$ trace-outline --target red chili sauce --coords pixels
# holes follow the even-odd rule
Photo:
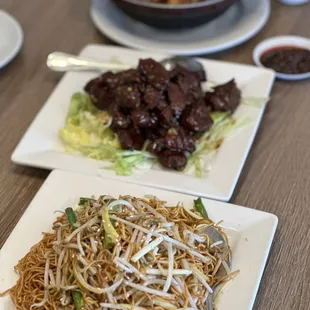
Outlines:
[[[280,46],[268,50],[264,52],[260,58],[260,61],[265,67],[270,68],[280,73],[291,74],[299,74],[306,73],[310,72],[310,50],[309,50],[294,46]]]

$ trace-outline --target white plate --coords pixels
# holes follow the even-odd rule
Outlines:
[[[84,196],[107,194],[114,196],[121,194],[128,194],[138,197],[142,197],[146,194],[152,194],[172,204],[182,201],[186,207],[192,207],[194,197],[125,183],[106,180],[93,176],[89,176],[56,170],[51,173],[35,197],[3,247],[0,253],[0,292],[5,290],[14,285],[17,277],[13,267],[29,250],[31,246],[39,241],[42,237],[41,231],[51,231],[51,225],[55,218],[54,210],[63,210],[69,206],[74,206],[77,202],[79,197]],[[278,221],[277,217],[271,214],[225,203],[208,200],[204,200],[204,204],[211,218],[216,221],[223,220],[223,226],[228,235],[233,254],[232,269],[242,271],[228,287],[220,298],[217,310],[251,310],[254,302],[269,252]],[[8,296],[0,299],[0,309],[15,310]]]
[[[270,13],[270,0],[241,0],[230,8],[222,15],[213,21],[207,24],[193,29],[172,31],[155,29],[137,21],[131,18],[118,9],[111,0],[93,0],[92,6],[90,11],[92,20],[98,29],[109,38],[124,45],[140,49],[179,55],[188,55],[212,53],[233,47],[249,39],[258,33],[268,20]]]
[[[287,46],[292,47],[296,47],[305,49],[310,50],[310,39],[305,37],[295,36],[277,36],[265,40],[259,43],[255,48],[253,52],[253,60],[255,64],[261,67],[264,67],[260,60],[261,56],[267,51],[274,48],[279,48]],[[296,81],[310,78],[310,72],[298,74],[288,74],[277,72],[275,72],[276,77],[283,80]]]
[[[75,92],[82,90],[87,81],[96,76],[97,73],[67,73],[55,89],[13,153],[12,159],[15,163],[50,169],[57,169],[76,171],[89,174],[100,174],[104,177],[118,179],[129,182],[181,192],[221,200],[229,200],[231,196],[252,143],[264,110],[264,106],[256,107],[241,105],[236,112],[236,116],[248,117],[251,123],[237,134],[225,140],[216,156],[212,165],[213,169],[202,179],[187,175],[183,173],[158,169],[147,170],[136,173],[129,177],[117,176],[114,171],[101,169],[104,165],[102,161],[98,161],[80,156],[64,153],[64,148],[58,136],[58,132],[64,125],[71,95]],[[244,96],[268,97],[274,80],[274,75],[273,71],[254,67],[211,60],[201,60],[207,71],[209,79],[220,83],[225,82],[234,77],[243,91]],[[124,62],[136,66],[139,58],[151,57],[160,61],[165,55],[135,51],[123,48],[93,45],[89,45],[82,51],[81,55],[98,60],[107,61],[116,56]]]
[[[19,51],[22,45],[23,39],[23,32],[21,27],[17,21],[10,15],[4,11],[0,9],[0,68],[4,67],[7,64],[14,58]]]

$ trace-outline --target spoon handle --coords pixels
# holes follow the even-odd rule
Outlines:
[[[112,63],[108,63],[100,62],[85,58],[69,54],[58,52],[54,52],[49,54],[47,60],[47,65],[51,70],[56,71],[62,72],[73,71],[95,71],[110,70],[115,71],[126,70],[130,68],[130,66],[124,64]]]

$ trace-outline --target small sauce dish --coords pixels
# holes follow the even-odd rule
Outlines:
[[[310,1],[308,0],[277,0],[280,2],[286,5],[290,5],[292,6],[297,5],[301,5],[306,3]]]
[[[269,68],[274,70],[277,78],[284,80],[296,81],[310,78],[310,39],[297,36],[278,36],[263,41],[256,46],[253,52],[253,61],[257,66]]]

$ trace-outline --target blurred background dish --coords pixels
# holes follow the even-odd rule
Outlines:
[[[173,29],[190,28],[204,24],[214,19],[223,13],[233,4],[240,0],[216,0],[190,1],[161,1],[166,3],[161,3],[154,1],[155,2],[144,0],[113,0],[118,7],[126,14],[135,19],[153,27],[167,29]],[[173,3],[179,2],[176,4],[170,4]]]
[[[90,12],[92,20],[98,29],[109,38],[121,44],[138,49],[177,55],[197,55],[218,52],[222,50],[230,48],[246,41],[258,33],[268,20],[270,13],[270,0],[241,0],[235,3],[220,16],[204,25],[190,29],[174,30],[163,30],[148,26],[130,17],[117,7],[114,1],[108,0],[93,0]]]
[[[4,11],[0,9],[0,68],[1,68],[8,64],[16,55],[19,51],[22,45],[23,41],[23,32],[21,27],[17,21],[10,15]]]

